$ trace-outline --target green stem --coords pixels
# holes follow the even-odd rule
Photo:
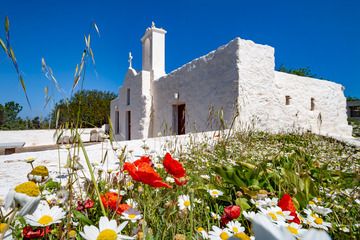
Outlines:
[[[79,138],[79,143],[82,149],[86,162],[87,165],[90,173],[91,179],[94,185],[96,193],[97,193],[99,202],[101,207],[102,212],[104,216],[107,216],[105,209],[101,200],[101,196],[98,187],[97,182],[96,182],[92,167],[88,156],[83,143],[80,137]]]

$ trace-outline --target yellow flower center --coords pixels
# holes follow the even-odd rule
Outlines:
[[[204,231],[204,228],[200,227],[196,229],[198,230],[196,231],[200,232]]]
[[[277,211],[276,214],[283,216],[284,216],[284,213],[281,211]]]
[[[135,214],[129,214],[128,217],[130,219],[135,219],[137,215]]]
[[[235,237],[242,240],[250,240],[250,237],[243,232],[238,232],[240,233],[237,233],[233,236]]]
[[[48,215],[44,215],[38,220],[38,224],[39,223],[43,225],[47,225],[54,221],[52,217]]]
[[[69,237],[72,238],[76,238],[77,234],[78,233],[74,230],[70,230],[69,233]]]
[[[222,240],[226,240],[230,237],[229,236],[226,232],[222,232],[220,235],[220,237]]]
[[[316,204],[312,201],[309,201],[309,205],[314,205]]]
[[[232,230],[235,234],[236,233],[239,231],[237,227],[235,225],[233,228],[232,226]]]
[[[291,233],[295,235],[299,234],[299,233],[298,229],[294,228],[295,227],[288,226],[287,228]]]
[[[49,174],[48,169],[44,166],[38,166],[34,168],[31,172],[31,174],[36,175],[42,176],[45,177],[49,176]]]
[[[323,222],[323,220],[321,218],[317,217],[316,217],[314,221],[316,224],[322,224]]]
[[[275,213],[271,212],[268,213],[268,214],[272,219],[272,220],[276,221],[278,219]]]
[[[36,196],[40,195],[40,191],[38,186],[33,182],[29,181],[21,184],[15,187],[15,191],[18,193],[22,193],[32,197],[36,197]]]
[[[4,230],[8,228],[8,224],[4,223],[0,223],[0,233],[4,233],[6,231]]]
[[[101,231],[98,236],[97,239],[98,240],[117,240],[118,237],[116,232],[114,230],[108,229],[104,229],[106,230]]]
[[[188,200],[184,201],[184,205],[185,207],[189,207],[190,206],[190,202],[191,201]]]
[[[220,193],[218,191],[214,190],[212,191],[212,195],[218,195]]]

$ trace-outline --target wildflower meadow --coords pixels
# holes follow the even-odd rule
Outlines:
[[[67,239],[104,240],[127,239],[173,239],[177,240],[194,239],[243,239],[360,239],[360,190],[360,152],[359,148],[333,139],[308,133],[274,134],[253,131],[221,130],[210,133],[200,141],[189,138],[186,144],[179,145],[174,141],[165,142],[157,152],[144,142],[141,155],[134,155],[125,145],[114,141],[111,128],[109,134],[104,135],[102,159],[93,159],[88,154],[79,134],[81,123],[79,116],[77,121],[58,127],[58,137],[66,129],[71,129],[73,144],[59,144],[58,148],[68,152],[65,166],[55,155],[53,161],[59,161],[58,170],[50,172],[46,166],[38,164],[35,158],[20,159],[26,164],[30,164],[32,169],[24,178],[24,182],[12,187],[0,204],[0,239]],[[84,82],[86,62],[95,63],[89,35],[85,35],[85,47],[75,72],[73,89]],[[0,41],[1,46],[14,64],[25,94],[25,84],[9,41],[9,22],[6,18],[6,39]],[[52,71],[43,58],[42,65],[46,77],[57,84]],[[98,34],[99,30],[95,23],[91,25]]]

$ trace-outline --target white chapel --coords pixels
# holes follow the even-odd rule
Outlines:
[[[135,70],[132,66],[132,57],[129,53],[129,66],[122,85],[119,89],[117,98],[111,102],[111,120],[116,140],[144,139],[161,135],[183,134],[193,132],[209,131],[232,127],[236,129],[255,130],[274,132],[309,131],[319,134],[326,135],[351,136],[352,128],[347,124],[346,105],[343,86],[333,82],[275,71],[274,47],[258,44],[248,40],[237,38],[209,53],[192,61],[169,73],[165,73],[165,29],[157,28],[153,22],[151,27],[147,28],[141,40],[142,46],[142,70]]]

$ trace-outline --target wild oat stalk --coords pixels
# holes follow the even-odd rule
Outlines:
[[[88,156],[83,143],[79,135],[77,135],[79,143],[79,147],[80,146],[82,150],[86,161],[87,167],[88,167],[91,178],[91,180],[94,185],[96,193],[98,197],[99,202],[101,207],[102,212],[104,216],[107,216],[107,214],[104,207],[102,202],[101,199],[100,191],[99,190],[96,179],[95,178],[93,170]]]
[[[5,35],[6,33],[5,43],[0,37],[0,44],[5,53],[11,60],[18,76],[19,81],[21,85],[26,98],[28,104],[30,109],[31,109],[31,105],[27,93],[26,89],[25,82],[22,75],[13,49],[10,43],[10,24],[9,19],[6,15],[5,20]]]

